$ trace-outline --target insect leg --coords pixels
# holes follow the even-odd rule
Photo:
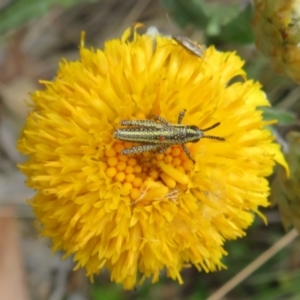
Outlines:
[[[169,147],[169,145],[164,145],[163,147],[159,146],[161,147],[158,151],[158,153],[164,153]]]
[[[185,152],[190,160],[193,161],[194,164],[196,162],[191,158],[189,149],[187,147],[185,144],[182,144],[182,147]]]
[[[178,120],[178,124],[181,124],[183,118],[184,118],[186,111],[185,109],[183,110],[179,113]]]
[[[153,116],[153,119],[158,121],[167,126],[170,126],[169,122],[167,121],[163,118],[159,116]]]
[[[138,126],[149,127],[157,127],[159,124],[152,120],[122,120],[121,122],[120,120],[120,125],[125,126],[133,126],[140,127]]]
[[[126,155],[136,154],[151,151],[155,151],[162,147],[158,144],[148,144],[150,145],[144,144],[146,145],[135,146],[131,148],[121,150],[121,154]]]

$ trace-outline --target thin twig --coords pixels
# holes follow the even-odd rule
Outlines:
[[[285,247],[290,243],[298,236],[298,232],[294,228],[271,247],[245,268],[239,273],[230,280],[206,300],[217,300],[221,299],[230,291],[244,280],[262,265],[272,257],[278,252]]]

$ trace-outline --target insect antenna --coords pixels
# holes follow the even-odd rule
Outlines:
[[[201,137],[204,138],[213,139],[221,141],[225,141],[225,138],[217,136],[205,135]]]
[[[225,141],[225,138],[216,136],[209,135],[205,135],[201,138],[204,138],[213,139],[221,141]],[[216,127],[220,125],[222,123],[218,122],[213,125],[207,128],[203,129],[200,130],[203,131],[203,132],[211,130]]]
[[[213,125],[205,129],[201,129],[201,131],[206,132],[204,131],[208,131],[220,125],[222,123],[218,122]]]

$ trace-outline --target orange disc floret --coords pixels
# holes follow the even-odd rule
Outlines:
[[[108,157],[115,157],[117,153],[115,150],[116,149],[111,148],[110,149],[106,149],[105,151],[105,155]]]
[[[106,173],[107,177],[111,178],[115,176],[117,173],[117,172],[116,168],[112,167],[108,167],[110,168],[107,168]]]
[[[118,172],[115,176],[116,181],[123,182],[126,178],[126,174],[123,172]]]
[[[127,166],[125,162],[123,161],[118,161],[118,162],[116,166],[117,170],[120,171],[121,171],[125,170],[126,166]]]
[[[114,148],[117,153],[122,153],[120,152],[124,149],[124,145],[121,143],[116,143],[114,146]]]
[[[135,177],[136,176],[131,173],[130,173],[126,175],[126,181],[129,182],[133,182],[135,178]]]
[[[128,166],[128,164],[125,168],[125,172],[126,174],[130,174],[133,173],[133,169],[134,170],[132,166]]]
[[[138,174],[142,172],[142,167],[139,165],[135,165],[133,169],[133,173],[137,173]]]
[[[116,156],[112,156],[114,157],[110,157],[107,159],[107,163],[110,167],[115,166],[118,164],[118,160]]]

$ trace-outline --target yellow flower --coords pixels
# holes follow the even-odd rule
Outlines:
[[[32,94],[33,109],[28,118],[18,145],[19,150],[30,158],[19,167],[28,177],[28,185],[36,190],[36,194],[30,202],[38,219],[41,233],[53,241],[53,251],[64,250],[67,256],[73,254],[78,267],[85,267],[90,278],[104,267],[110,270],[112,280],[123,284],[129,290],[149,276],[153,282],[158,280],[160,271],[166,268],[168,276],[181,282],[180,270],[191,264],[206,272],[218,270],[223,267],[221,260],[226,253],[223,247],[225,241],[244,236],[246,228],[250,226],[260,206],[268,206],[269,184],[265,177],[271,174],[275,161],[286,166],[283,156],[270,133],[264,126],[270,123],[262,121],[262,112],[256,107],[270,105],[258,83],[245,79],[242,60],[234,53],[221,53],[210,47],[204,53],[203,58],[194,55],[170,38],[157,36],[154,43],[152,36],[135,34],[130,42],[128,29],[120,40],[112,40],[107,42],[103,51],[86,49],[82,43],[80,50],[80,60],[72,62],[62,61],[57,76],[53,82],[43,82],[45,89]],[[122,148],[130,148],[134,144],[117,140],[113,135],[121,120],[151,119],[154,114],[172,123],[177,123],[178,114],[186,109],[182,124],[206,128],[217,122],[222,123],[211,131],[211,135],[223,137],[225,141],[202,138],[199,142],[186,144],[195,163],[188,158],[181,145],[173,145],[165,153],[147,152],[135,155],[121,155]]]
[[[300,85],[300,21],[300,0],[254,0],[255,13],[253,18],[253,22],[256,39],[256,44],[259,50],[265,55],[269,57],[275,70],[280,73],[284,73]]]

